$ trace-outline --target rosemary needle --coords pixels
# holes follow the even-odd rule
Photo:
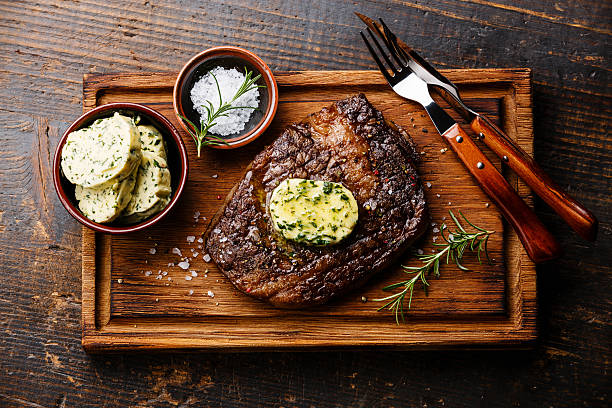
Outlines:
[[[264,85],[255,85],[256,81],[261,77],[261,73],[252,78],[253,72],[248,70],[245,66],[245,79],[232,99],[227,102],[223,102],[220,87],[216,77],[212,72],[210,73],[216,84],[219,97],[219,107],[215,110],[212,102],[207,100],[207,105],[202,105],[206,110],[206,119],[201,119],[199,129],[194,123],[184,116],[178,115],[191,127],[187,130],[196,144],[198,157],[200,157],[201,147],[205,145],[228,145],[224,139],[209,133],[210,129],[217,123],[214,121],[220,117],[227,116],[230,110],[239,109],[258,109],[254,107],[244,106],[232,106],[232,103],[246,93],[254,89],[267,87]]]
[[[407,295],[408,299],[407,309],[410,309],[415,285],[421,281],[427,294],[428,283],[427,278],[432,272],[436,278],[440,276],[439,270],[441,260],[447,264],[454,262],[458,268],[465,271],[469,269],[462,265],[461,261],[466,250],[476,252],[479,263],[481,263],[481,251],[485,254],[486,258],[490,262],[487,249],[488,238],[496,231],[489,231],[479,227],[470,222],[460,210],[459,214],[476,232],[467,232],[451,210],[448,211],[456,227],[455,231],[443,224],[441,228],[441,235],[446,243],[433,243],[441,249],[437,253],[417,255],[418,259],[422,261],[423,265],[419,267],[413,267],[403,266],[404,272],[408,274],[414,274],[410,279],[385,286],[382,291],[390,291],[395,289],[402,288],[400,291],[384,298],[374,299],[376,301],[387,302],[377,310],[387,309],[394,312],[397,325],[400,318],[404,321],[404,307]]]

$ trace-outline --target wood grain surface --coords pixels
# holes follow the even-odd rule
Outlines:
[[[87,351],[134,349],[190,349],[222,350],[296,349],[362,346],[409,347],[505,346],[514,345],[526,346],[535,339],[535,268],[512,230],[506,231],[499,212],[454,154],[446,152],[447,146],[421,108],[395,94],[378,71],[302,71],[275,74],[279,89],[279,106],[275,119],[263,137],[249,146],[229,152],[209,149],[198,158],[190,136],[182,132],[190,157],[188,183],[177,210],[161,223],[142,232],[120,236],[103,237],[83,228],[83,344]],[[372,280],[370,284],[327,305],[304,310],[280,310],[238,292],[213,263],[202,260],[205,253],[202,244],[187,242],[187,236],[205,236],[215,215],[256,154],[282,133],[285,127],[330,104],[363,91],[372,104],[382,111],[386,118],[405,128],[417,144],[421,159],[418,169],[425,188],[432,225],[417,247],[429,253],[440,238],[441,225],[450,222],[449,210],[465,212],[482,227],[498,233],[491,237],[488,247],[493,263],[479,265],[475,257],[466,257],[465,264],[469,271],[445,274],[427,292],[416,290],[408,316],[419,321],[419,327],[396,324],[392,314],[376,312],[381,305],[371,300],[386,296],[381,288],[406,278],[399,264]],[[530,70],[451,70],[445,73],[460,86],[470,104],[499,122],[527,150],[532,150]],[[83,85],[85,111],[105,103],[140,101],[156,109],[178,125],[171,101],[175,74],[109,74],[85,76]],[[407,253],[401,262],[415,267],[420,262]],[[186,271],[177,266],[183,257],[190,257],[190,267]],[[500,112],[506,104],[512,106],[500,119]],[[501,169],[500,158],[490,155],[493,162]],[[530,199],[529,191],[524,190],[524,199]]]
[[[354,1],[217,1],[197,2],[152,0],[148,1],[0,1],[0,6],[0,153],[0,262],[2,274],[0,289],[0,405],[10,407],[171,407],[175,406],[260,407],[360,406],[367,407],[605,407],[609,397],[612,234],[610,203],[612,157],[609,132],[612,114],[610,70],[610,2],[509,0]],[[352,11],[383,17],[393,30],[438,68],[530,67],[533,71],[533,95],[536,160],[557,182],[593,211],[600,221],[600,236],[594,244],[581,240],[544,204],[535,200],[538,215],[563,244],[565,257],[538,268],[539,344],[533,351],[355,352],[220,354],[128,354],[89,357],[81,348],[81,227],[65,211],[53,191],[50,164],[59,136],[81,112],[83,73],[177,71],[190,57],[205,48],[223,44],[243,46],[257,53],[275,70],[336,69],[375,69],[357,34],[361,24]]]

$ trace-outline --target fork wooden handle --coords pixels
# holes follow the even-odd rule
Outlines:
[[[555,239],[533,212],[519,196],[516,192],[459,125],[455,124],[443,134],[452,148],[478,182],[482,188],[495,203],[505,218],[514,229],[531,259],[537,263],[547,261],[558,257],[561,253],[561,248]]]
[[[534,192],[558,214],[563,218],[570,227],[586,240],[595,241],[597,234],[598,222],[594,215],[581,204],[564,191],[544,172],[524,150],[506,140],[500,130],[486,118],[477,116],[471,123],[472,128],[490,149],[494,151],[522,179],[529,185]]]

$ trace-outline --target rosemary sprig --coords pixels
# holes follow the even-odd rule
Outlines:
[[[256,81],[261,77],[261,73],[252,78],[253,72],[248,70],[245,66],[245,79],[232,99],[228,102],[223,103],[219,84],[214,74],[210,73],[216,84],[219,97],[219,106],[216,110],[211,101],[206,101],[208,105],[202,105],[206,110],[206,119],[201,119],[199,129],[194,123],[184,116],[178,115],[190,126],[189,133],[196,143],[198,157],[200,157],[201,147],[205,145],[222,145],[227,143],[224,139],[209,133],[210,129],[216,124],[216,120],[220,117],[227,116],[230,110],[239,109],[258,109],[254,107],[244,106],[232,106],[233,102],[246,93],[254,89],[267,87],[264,85],[255,85]]]
[[[446,243],[434,243],[435,246],[443,248],[436,253],[416,255],[424,264],[419,267],[413,267],[403,266],[404,272],[408,274],[415,273],[410,279],[385,286],[382,291],[390,291],[401,287],[402,290],[389,296],[379,299],[373,299],[377,301],[386,301],[386,303],[377,310],[389,309],[395,314],[396,323],[399,324],[400,315],[404,322],[404,303],[408,295],[408,302],[407,308],[410,309],[415,285],[420,281],[426,293],[429,285],[427,278],[432,272],[435,278],[440,276],[439,270],[441,261],[449,264],[452,260],[460,270],[469,270],[460,263],[467,248],[472,252],[476,252],[479,263],[481,263],[481,251],[485,254],[488,261],[490,262],[487,249],[488,239],[495,231],[489,231],[479,227],[470,222],[460,210],[459,214],[476,232],[467,232],[453,212],[449,210],[450,216],[456,226],[456,230],[452,230],[444,224],[441,227],[441,235]]]

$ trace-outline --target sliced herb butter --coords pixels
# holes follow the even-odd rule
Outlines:
[[[91,188],[78,185],[75,188],[75,196],[79,203],[79,208],[85,217],[95,222],[102,223],[106,223],[111,222],[116,219],[131,200],[136,180],[136,172],[135,172],[119,182],[116,178],[114,183],[103,186]]]
[[[162,210],[168,204],[171,191],[171,177],[165,159],[147,152],[143,152],[142,160],[137,172],[136,183],[131,199],[124,211],[122,215],[121,221],[127,223],[139,222]]]
[[[84,187],[100,187],[108,183],[112,185],[114,180],[122,180],[129,176],[138,165],[141,157],[140,135],[131,118],[116,113],[111,117],[99,119],[89,126],[70,133],[62,150],[61,159],[61,168],[66,178],[74,184]]]
[[[269,209],[274,228],[283,235],[286,239],[313,245],[331,245],[339,242],[351,234],[358,220],[358,205],[351,191],[341,184],[333,182],[309,180],[296,178],[294,179],[287,179],[274,189],[270,198]]]
[[[137,128],[139,132],[140,136],[141,148],[143,152],[148,152],[161,158],[165,160],[167,157],[166,152],[166,148],[165,143],[161,134],[154,126],[148,125],[138,125]]]

